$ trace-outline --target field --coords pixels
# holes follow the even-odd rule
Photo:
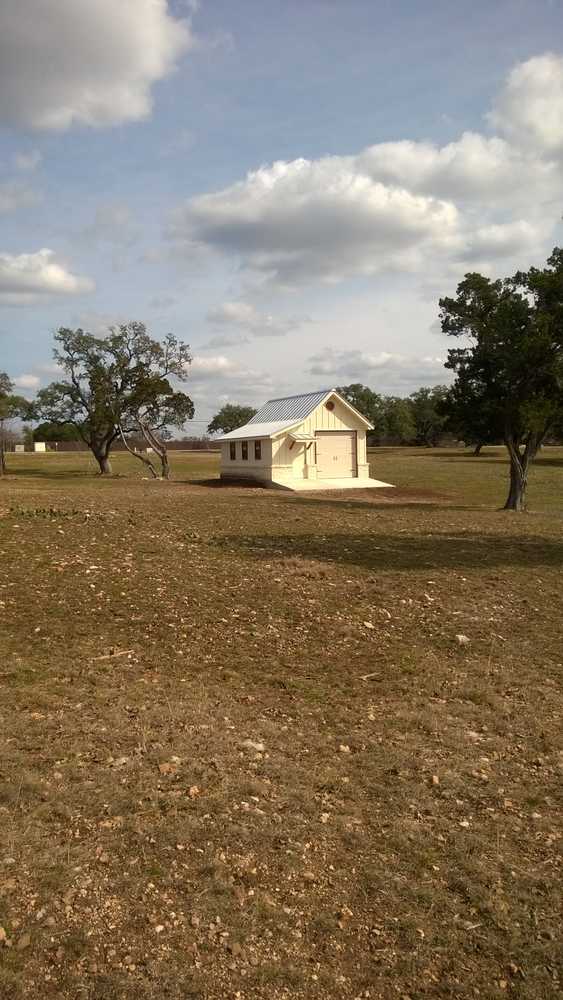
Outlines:
[[[0,1000],[223,1000],[366,1000],[561,996],[562,677],[563,449],[545,448],[533,469],[527,514],[502,513],[507,472],[502,450],[488,449],[478,460],[455,450],[378,450],[371,454],[373,476],[398,484],[396,490],[304,495],[214,485],[216,455],[172,455],[173,483],[150,482],[130,456],[116,456],[114,478],[99,479],[87,455],[8,456],[10,475],[0,483],[0,748]]]

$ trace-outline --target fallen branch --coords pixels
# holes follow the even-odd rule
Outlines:
[[[134,649],[123,650],[117,651],[99,656],[92,659],[95,661],[107,660],[109,659],[119,657],[130,654],[134,653]]]

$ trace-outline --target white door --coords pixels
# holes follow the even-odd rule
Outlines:
[[[316,436],[317,464],[317,478],[351,478],[357,476],[356,441],[356,434],[352,431],[317,431]]]

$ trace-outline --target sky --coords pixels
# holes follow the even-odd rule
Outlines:
[[[498,277],[541,262],[563,238],[563,0],[346,0],[2,0],[0,7],[0,365],[28,397],[56,376],[52,359],[53,333],[62,325],[102,335],[110,325],[140,319],[156,338],[171,332],[192,346],[187,388],[197,407],[190,433],[200,433],[223,402],[258,405],[268,398],[359,381],[385,394],[407,395],[419,386],[447,382],[443,364],[449,344],[440,329],[438,302],[470,270]]]

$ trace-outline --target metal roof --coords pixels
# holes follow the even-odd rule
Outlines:
[[[293,420],[286,420],[284,421],[272,421],[256,423],[251,422],[221,436],[218,440],[225,441],[247,440],[257,438],[270,438],[275,436],[275,435],[299,424],[299,421]]]
[[[289,421],[293,423],[304,420],[325,398],[333,390],[325,389],[320,391],[270,400],[261,408],[249,422],[249,425],[274,421]]]

